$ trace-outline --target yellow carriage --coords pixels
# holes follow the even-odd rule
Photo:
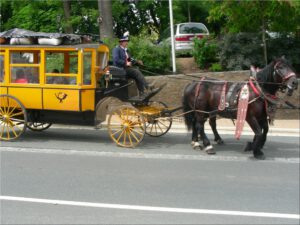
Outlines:
[[[112,139],[117,145],[125,147],[134,147],[142,141],[145,133],[154,136],[160,136],[168,132],[172,123],[171,119],[160,119],[166,106],[161,103],[149,102],[150,96],[144,101],[136,101],[137,91],[133,81],[128,80],[122,75],[110,72],[116,68],[108,67],[109,49],[105,44],[72,44],[50,45],[29,43],[19,44],[0,44],[0,141],[17,139],[28,128],[34,131],[41,131],[47,129],[53,124],[62,124],[85,125],[98,127],[101,123],[107,125],[109,134]]]

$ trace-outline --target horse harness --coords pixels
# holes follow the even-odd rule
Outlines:
[[[228,85],[228,83],[226,80],[223,85],[221,93],[219,102],[218,111],[224,111],[222,110],[231,111],[235,111],[238,101],[239,94],[241,89],[243,85],[243,83],[234,83],[231,85],[230,86],[226,94],[226,90]],[[196,87],[195,91],[194,110],[196,107],[196,102],[198,98],[200,92],[200,88],[203,81],[204,81],[205,77],[202,77],[198,83]]]
[[[234,114],[237,110],[238,100],[241,90],[245,83],[243,82],[232,83],[229,88],[226,94],[226,90],[228,86],[228,82],[224,81],[221,93],[218,107],[217,111],[222,112],[229,114],[230,117],[234,118]],[[251,100],[248,104],[253,102],[260,98],[264,99],[265,103],[265,109],[270,122],[274,120],[275,115],[276,111],[276,107],[278,100],[276,96],[269,95],[265,94],[256,79],[252,75],[248,82],[250,87],[253,91],[257,97]],[[195,91],[194,110],[196,110],[196,104],[200,91],[201,85],[206,77],[202,77],[198,83],[196,87]],[[215,112],[211,112],[212,114]]]

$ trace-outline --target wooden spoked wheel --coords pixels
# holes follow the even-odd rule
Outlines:
[[[127,147],[134,147],[138,145],[143,139],[145,134],[145,121],[143,117],[139,111],[135,108],[131,106],[122,106],[113,110],[110,114],[108,120],[108,131],[111,138],[118,146]]]
[[[26,129],[27,120],[27,116],[25,108],[21,102],[16,98],[12,96],[8,95],[0,95],[0,140],[10,140],[15,139],[21,136],[22,134]]]
[[[48,123],[36,122],[28,122],[27,125],[28,128],[33,131],[42,131],[47,129],[51,127],[52,123]]]
[[[152,114],[145,116],[146,122],[146,134],[153,137],[159,137],[167,133],[170,129],[172,125],[172,119],[173,118],[167,117],[171,115],[163,115],[163,117],[160,116],[162,116],[161,114],[162,110],[167,108],[166,104],[162,102],[149,102],[149,107],[153,113],[154,114],[150,115]]]

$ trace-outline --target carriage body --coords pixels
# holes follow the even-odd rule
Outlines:
[[[126,147],[132,147],[139,143],[146,133],[145,120],[140,119],[144,111],[148,116],[150,110],[154,116],[158,116],[160,112],[157,107],[149,107],[149,101],[138,104],[133,100],[129,99],[137,95],[136,86],[132,80],[127,80],[124,75],[109,69],[108,65],[109,55],[109,48],[103,44],[78,44],[76,45],[0,45],[0,52],[1,71],[0,86],[1,140],[10,140],[19,137],[27,127],[34,130],[45,130],[52,124],[63,124],[97,126],[107,120],[107,114],[129,114],[139,121],[136,125],[141,128],[138,132],[143,135],[136,134],[134,138],[139,140],[128,140],[129,144],[120,144],[118,139],[112,137],[113,128],[109,127],[110,136],[116,143]],[[120,129],[124,128],[124,120],[119,122]],[[115,121],[111,115],[111,125]],[[11,114],[16,118],[9,118]],[[12,111],[9,116],[9,110]]]

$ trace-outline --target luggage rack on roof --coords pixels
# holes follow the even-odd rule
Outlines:
[[[16,28],[6,31],[0,33],[0,44],[21,45],[31,45],[35,44],[44,45],[52,45],[56,46],[61,45],[73,45],[80,44],[91,43],[91,38],[86,35],[56,33],[36,32],[28,30]]]

